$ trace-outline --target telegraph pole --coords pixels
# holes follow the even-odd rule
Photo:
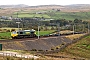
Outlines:
[[[19,31],[19,26],[20,22],[16,22],[18,25],[18,29]]]
[[[74,34],[74,30],[75,32],[74,28],[74,24],[73,27],[73,36]]]
[[[39,33],[40,29],[40,25],[38,21],[38,39],[40,39],[40,31]]]
[[[58,33],[59,35],[57,36],[60,36],[60,23],[57,24],[58,29]]]
[[[39,34],[40,36],[39,31],[39,24],[38,27],[38,40],[39,38]]]
[[[89,32],[89,22],[88,24],[88,34]]]
[[[83,31],[84,33],[84,28],[85,28],[83,23]]]
[[[59,37],[60,35],[60,23],[58,24],[59,30]]]

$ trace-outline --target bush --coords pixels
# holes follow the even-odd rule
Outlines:
[[[42,50],[37,50],[40,51],[44,51]]]
[[[56,49],[59,49],[57,46]]]
[[[11,29],[11,33],[13,31],[15,31],[15,29]]]
[[[10,30],[6,30],[6,32],[10,32]]]
[[[54,50],[52,47],[51,50]]]
[[[32,49],[31,51],[38,51],[36,49]]]

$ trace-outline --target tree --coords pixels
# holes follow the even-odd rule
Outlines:
[[[82,20],[76,19],[75,18],[74,23],[82,23]]]

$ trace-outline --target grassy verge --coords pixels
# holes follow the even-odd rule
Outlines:
[[[72,46],[69,46],[62,51],[64,53],[68,54],[69,56],[69,54],[73,56],[79,57],[86,58],[90,59],[90,53],[89,55],[90,51],[90,36],[88,36],[84,38],[76,43],[71,45]]]
[[[3,32],[1,33],[0,34],[0,39],[10,39],[11,37],[11,33],[9,32]]]

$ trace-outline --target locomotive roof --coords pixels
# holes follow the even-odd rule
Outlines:
[[[20,30],[16,31],[19,32],[22,31],[20,32],[29,31],[36,31],[33,29],[31,30]]]

